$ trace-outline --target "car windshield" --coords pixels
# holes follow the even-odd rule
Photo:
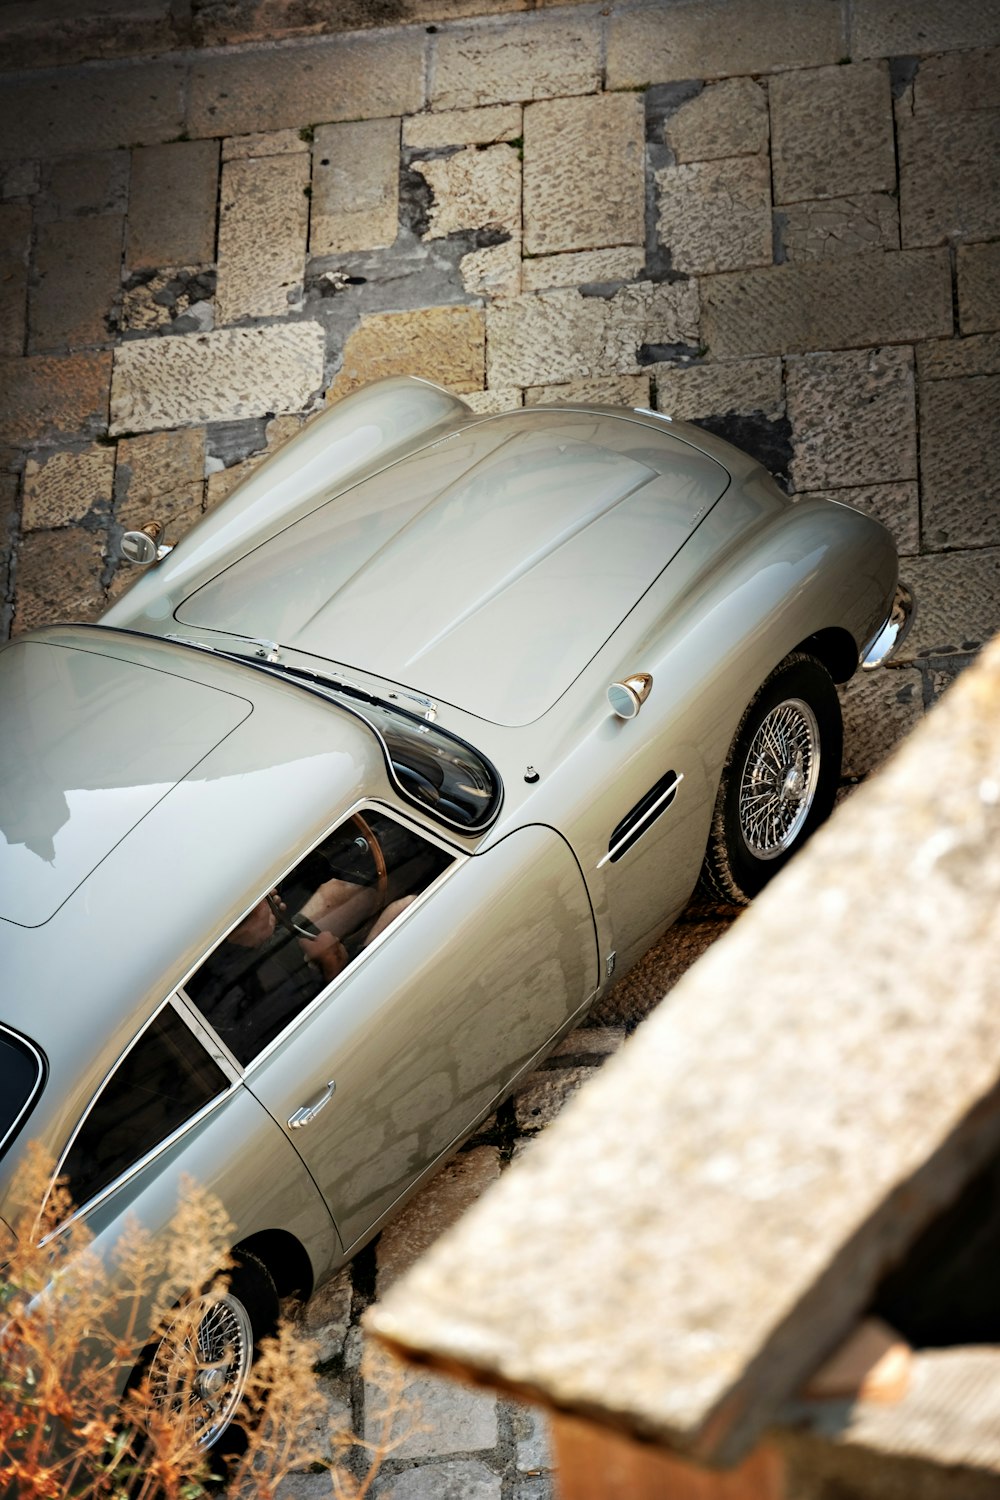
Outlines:
[[[43,1078],[43,1065],[40,1056],[34,1048],[15,1033],[0,1027],[0,1157],[26,1117],[35,1098]]]

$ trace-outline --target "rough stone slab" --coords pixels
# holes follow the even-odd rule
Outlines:
[[[209,331],[214,323],[214,297],[217,278],[214,270],[208,267],[168,267],[153,272],[147,271],[133,274],[126,283],[121,295],[120,327],[124,330],[149,330],[174,324],[176,332]],[[179,325],[181,319],[188,319],[188,326]]]
[[[307,405],[323,384],[324,331],[319,324],[305,322],[254,329],[232,329],[203,334],[128,342],[115,352],[112,386],[112,433],[134,432],[298,410]]]
[[[88,352],[65,357],[51,356],[0,359],[0,443],[26,446],[67,436],[74,438],[97,434],[106,428],[112,361],[111,352]]]
[[[350,1322],[352,1298],[351,1269],[347,1266],[328,1279],[310,1299],[303,1314],[302,1323],[306,1336],[316,1343],[318,1350],[318,1362],[323,1363],[342,1354]]]
[[[463,398],[473,412],[480,415],[487,415],[506,412],[518,408],[522,405],[522,391],[514,388],[502,388],[463,393]]]
[[[411,1409],[402,1413],[390,1430],[395,1435],[408,1432],[399,1446],[393,1449],[393,1458],[419,1458],[492,1449],[498,1441],[497,1404],[495,1396],[458,1386],[451,1381],[435,1375],[406,1377],[402,1396]],[[377,1436],[384,1426],[377,1416],[379,1391],[366,1379],[364,1434],[367,1440]],[[414,1420],[422,1430],[411,1428]]]
[[[500,244],[469,253],[459,262],[459,271],[465,291],[470,295],[492,298],[518,296],[522,289],[522,265],[520,236]]]
[[[684,103],[666,121],[664,138],[678,163],[701,161],[766,153],[769,143],[767,94],[750,78],[737,78],[709,85],[693,98]]]
[[[798,5],[792,0],[680,0],[669,9],[669,20],[659,6],[611,15],[608,25],[606,88],[613,89],[644,87],[650,83],[764,73],[836,63],[847,51],[841,13],[836,5]]]
[[[1000,960],[1000,645],[973,666],[879,776],[857,792],[645,1025],[481,1203],[367,1315],[368,1327],[389,1341],[453,1363],[572,1411],[620,1424],[688,1454],[732,1464],[752,1445],[784,1399],[851,1326],[882,1273],[997,1146],[1000,1031],[993,978]],[[906,867],[911,877],[893,889],[884,872]],[[802,1006],[802,974],[811,974],[809,1007]]]
[[[939,340],[917,346],[917,369],[921,381],[1000,373],[1000,333],[948,340]]]
[[[459,1459],[450,1462],[422,1465],[381,1481],[375,1492],[378,1500],[500,1500],[502,1482],[500,1476],[479,1461],[470,1459]]]
[[[872,516],[892,532],[901,557],[916,554],[919,550],[919,491],[916,481],[851,488],[841,488],[825,491],[806,491],[797,495],[798,499],[823,498],[845,504]]]
[[[209,472],[206,482],[206,509],[210,509],[228,495],[268,457],[302,429],[304,418],[300,413],[277,416],[267,423],[265,430],[265,446],[243,459],[232,463],[227,467]]]
[[[388,30],[378,35],[319,38],[307,42],[218,54],[195,63],[191,71],[187,127],[192,136],[230,136],[257,132],[264,133],[316,124],[410,114],[423,106],[423,35],[416,31]]]
[[[1000,544],[1000,374],[926,383],[921,392],[921,462],[923,543],[926,549]]]
[[[522,269],[522,282],[524,291],[535,291],[617,281],[632,281],[640,274],[645,260],[645,251],[639,247],[623,246],[612,248],[533,257],[524,261]]]
[[[788,413],[792,423],[794,457],[790,468],[795,490],[876,484],[917,477],[917,451],[915,389],[912,350],[890,348],[790,357],[786,362]]]
[[[85,214],[125,213],[128,201],[130,154],[124,150],[85,153],[81,155],[58,158],[49,165],[44,195],[36,210],[40,218],[68,219]]]
[[[35,274],[29,304],[29,348],[32,354],[109,342],[113,332],[112,315],[120,291],[123,232],[123,220],[117,214],[39,225],[35,251]]]
[[[94,507],[110,508],[113,492],[115,468],[115,450],[112,446],[93,444],[82,450],[54,453],[39,459],[29,458],[25,467],[22,524],[25,531],[65,526],[79,521]]]
[[[908,660],[921,656],[976,650],[1000,630],[1000,548],[949,552],[907,559],[906,576],[920,603],[915,622],[901,650],[901,659]]]
[[[205,461],[205,434],[201,428],[181,428],[174,431],[149,433],[119,440],[117,455],[115,521],[125,529],[138,528],[156,519],[167,529],[167,540],[174,542],[199,519],[202,509]]]
[[[552,404],[595,404],[621,406],[626,408],[639,406],[648,407],[650,395],[649,375],[644,374],[610,374],[591,378],[577,378],[561,384],[530,386],[524,392],[525,405]]]
[[[912,88],[912,108],[919,114],[930,112],[936,114],[997,109],[1000,95],[1000,47],[970,51],[948,51],[920,62]]]
[[[528,105],[524,112],[524,218],[526,250],[533,255],[643,243],[645,234],[644,121],[643,99],[634,94],[624,93],[555,100]]]
[[[767,155],[667,166],[655,174],[659,203],[657,231],[659,242],[670,252],[673,269],[693,273],[707,273],[772,264],[771,171]]]
[[[219,159],[218,144],[211,141],[190,141],[138,149],[132,152],[130,201],[126,258],[129,268],[196,265],[213,261],[215,254]]]
[[[350,336],[345,347],[342,367],[331,386],[326,400],[333,401],[368,382],[393,374],[412,374],[428,379],[460,394],[483,388],[484,316],[482,309],[466,307],[432,307],[410,312],[369,315]]]
[[[5,204],[0,209],[0,355],[20,355],[24,349],[27,303],[27,263],[31,232],[31,210],[27,205]]]
[[[946,250],[888,253],[728,273],[702,280],[703,338],[714,356],[727,358],[770,353],[778,354],[920,340],[952,334],[951,276]]]
[[[900,246],[899,214],[897,198],[887,193],[866,193],[847,198],[834,198],[783,206],[775,213],[776,233],[780,247],[780,259],[793,263],[882,250],[898,250]]]
[[[483,148],[467,147],[447,157],[414,161],[412,169],[424,177],[430,187],[433,197],[429,215],[429,226],[423,238],[427,240],[439,238],[464,230],[488,228],[518,236],[521,226],[521,172],[517,152],[504,143]]]
[[[221,155],[223,163],[233,160],[305,153],[309,154],[310,146],[306,131],[290,128],[266,133],[257,133],[230,137],[222,141]]]
[[[100,0],[100,4],[81,5],[72,0],[47,0],[43,6],[27,3],[5,5],[2,36],[4,66],[12,70],[61,65],[88,59],[124,57],[146,52],[164,52],[177,45],[178,37],[173,10],[167,0]]]
[[[1000,42],[1000,14],[994,0],[965,0],[958,6],[951,0],[853,0],[852,43],[854,54],[860,57],[885,57],[927,54]]]
[[[541,1070],[531,1074],[514,1095],[515,1116],[520,1130],[530,1132],[541,1130],[552,1121],[564,1106],[593,1074],[593,1067],[580,1066]]]
[[[551,1471],[554,1463],[549,1432],[549,1425],[545,1414],[536,1407],[511,1405],[512,1423],[517,1444],[517,1468],[519,1473],[536,1474]]]
[[[399,176],[400,120],[381,119],[318,127],[314,137],[310,247],[312,255],[324,255],[391,245],[395,241],[399,225]]]
[[[947,113],[930,110],[913,112],[913,86],[896,103],[902,240],[904,247],[942,244],[948,239],[983,240],[1000,234],[1000,189],[995,168],[1000,151],[1000,109]]]
[[[1000,329],[1000,241],[989,244],[959,246],[957,254],[960,325],[963,334]]]
[[[0,116],[5,123],[0,139],[0,158],[36,157],[43,141],[47,157],[157,143],[175,137],[183,127],[182,102],[186,65],[178,60],[152,60],[119,67],[62,67],[0,78]]]
[[[279,316],[301,301],[309,217],[306,191],[309,180],[309,158],[304,154],[231,161],[223,167],[219,211],[218,278],[215,302],[217,323],[225,324],[247,317]]]
[[[769,90],[775,202],[781,204],[827,197],[852,196],[862,192],[895,191],[896,183],[892,106],[888,65],[880,62],[866,62],[779,75],[770,81]]]
[[[605,1057],[619,1050],[625,1039],[624,1027],[592,1026],[581,1026],[572,1032],[562,1040],[552,1052],[551,1057],[578,1057],[582,1056]]]
[[[913,667],[857,673],[839,692],[844,721],[844,750],[842,771],[845,776],[863,777],[877,769],[901,740],[913,730],[923,717],[922,681],[918,671]]]
[[[489,144],[516,139],[521,136],[523,126],[521,105],[499,104],[468,109],[418,114],[404,121],[402,139],[405,146],[417,149],[428,149],[459,145]]]
[[[102,537],[77,527],[67,527],[58,530],[30,532],[21,539],[15,573],[15,606],[13,629],[14,634],[58,621],[92,621],[105,606],[100,581],[104,555]]]
[[[6,200],[33,196],[39,189],[41,175],[39,162],[35,160],[0,162],[0,197]]]
[[[520,11],[530,8],[530,0],[470,0],[395,0],[390,14],[380,0],[311,0],[307,6],[290,6],[286,0],[197,0],[194,18],[194,36],[197,45],[206,47],[376,28],[385,25],[454,20],[481,14]]]
[[[513,25],[500,21],[447,29],[436,37],[430,94],[431,104],[436,111],[457,110],[513,101],[552,98],[596,92],[600,86],[599,31],[589,16],[580,18],[540,15],[521,18]]]
[[[785,403],[780,359],[770,358],[733,362],[684,366],[657,364],[650,367],[650,373],[656,381],[658,409],[674,417],[689,420],[732,412],[743,413],[760,412],[773,421],[784,415]]]
[[[457,1221],[466,1210],[500,1175],[499,1151],[495,1146],[483,1146],[461,1153],[445,1166],[383,1231],[377,1243],[377,1295],[382,1297],[388,1289],[444,1231]]]

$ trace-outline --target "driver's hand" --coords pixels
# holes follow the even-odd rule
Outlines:
[[[305,956],[320,967],[324,979],[329,980],[335,978],[347,965],[350,959],[341,940],[329,932],[321,932],[314,938],[298,938]]]

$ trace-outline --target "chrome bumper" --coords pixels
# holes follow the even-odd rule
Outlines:
[[[859,664],[862,670],[873,670],[882,665],[898,650],[908,633],[915,615],[915,602],[912,591],[900,581],[897,586],[891,609],[885,622],[873,640],[862,653]]]

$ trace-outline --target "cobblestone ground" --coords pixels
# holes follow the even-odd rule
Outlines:
[[[11,6],[0,91],[0,622],[4,634],[60,618],[92,619],[128,585],[115,553],[120,530],[156,515],[172,541],[326,402],[383,373],[416,372],[461,392],[478,412],[565,398],[647,405],[702,423],[756,453],[793,493],[822,493],[872,512],[893,529],[921,607],[906,663],[847,688],[845,787],[872,771],[1000,622],[1000,3],[938,0],[689,0],[685,3],[531,4],[529,0],[409,0],[277,6],[267,0],[108,0],[101,6]],[[371,1398],[358,1369],[360,1311],[517,1154],[732,917],[696,907],[417,1200],[311,1307],[332,1407],[363,1431]],[[427,1424],[384,1469],[378,1493],[400,1500],[540,1500],[551,1493],[545,1427],[528,1412],[487,1395],[417,1381]],[[288,1497],[328,1493],[321,1475],[290,1480]]]

